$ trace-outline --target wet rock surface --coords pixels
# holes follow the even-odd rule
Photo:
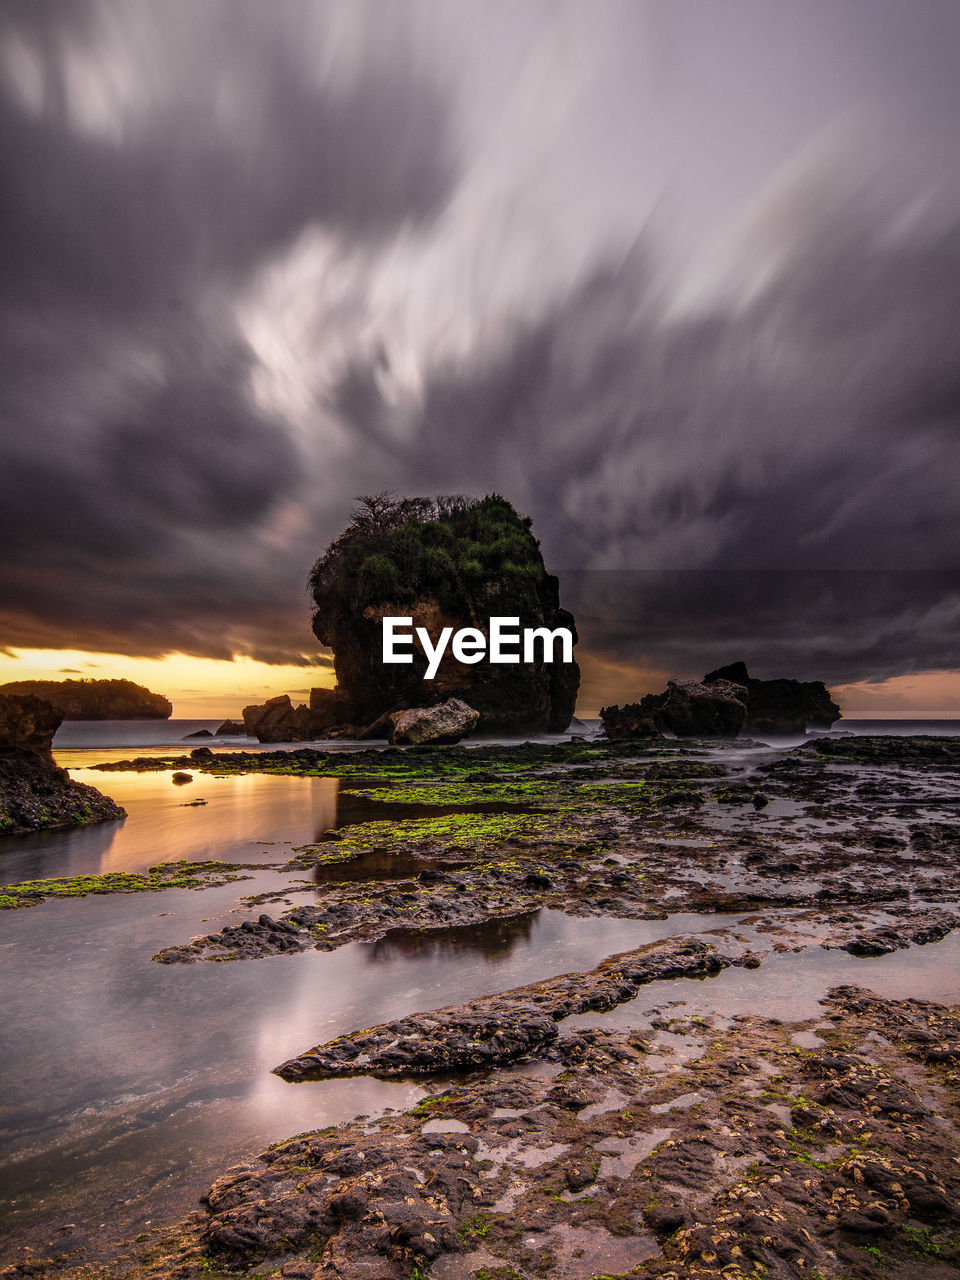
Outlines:
[[[496,920],[517,925],[542,906],[580,915],[663,919],[678,910],[715,914],[709,933],[669,938],[596,967],[344,1035],[283,1064],[291,1088],[323,1090],[309,1076],[415,1075],[432,1093],[415,1108],[292,1138],[217,1179],[196,1214],[125,1247],[89,1246],[86,1261],[66,1248],[49,1265],[34,1257],[9,1275],[60,1273],[87,1280],[240,1274],[351,1280],[581,1280],[626,1274],[667,1279],[943,1280],[960,1272],[960,1008],[921,999],[889,999],[869,989],[874,969],[948,937],[960,918],[960,740],[829,738],[784,751],[665,741],[379,752],[196,753],[178,760],[196,774],[252,771],[332,774],[365,805],[349,824],[275,866],[283,886],[240,905],[236,925],[160,952],[163,961],[253,959],[388,937],[399,946]],[[806,1022],[683,1004],[683,976],[721,970],[716,984],[818,948],[856,957],[857,985],[836,986]],[[378,872],[359,883],[350,874],[375,863]],[[405,821],[400,796],[422,816]],[[290,907],[293,886],[311,900]]]
[[[429,1097],[411,1111],[294,1137],[217,1179],[194,1214],[175,1229],[155,1236],[109,1271],[73,1266],[66,1274],[193,1278],[213,1274],[276,1274],[313,1280],[407,1280],[412,1275],[518,1278],[616,1276],[742,1280],[764,1276],[898,1277],[907,1280],[954,1276],[960,1268],[960,1061],[960,1010],[917,1001],[888,1001],[856,987],[834,989],[808,1035],[816,1047],[798,1049],[796,1027],[757,1016],[689,1020],[665,1007],[632,1031],[560,1028],[554,1063],[519,1066],[493,1076],[478,1073]]]
[[[698,938],[675,938],[611,958],[589,973],[569,974],[462,1005],[409,1016],[383,1026],[341,1037],[285,1062],[274,1070],[283,1079],[296,1080],[362,1073],[383,1076],[446,1072],[506,1064],[522,1057],[541,1056],[557,1041],[557,1023],[570,1015],[609,1009],[634,997],[641,985],[660,979],[711,976],[734,961]]]
[[[372,791],[358,786],[370,816],[383,803],[390,819],[358,822],[301,851],[285,866],[319,885],[314,901],[270,912],[293,926],[298,946],[325,950],[402,931],[466,927],[544,907],[577,915],[651,919],[677,912],[760,912],[778,948],[797,948],[816,943],[877,955],[920,942],[925,931],[950,927],[949,904],[960,900],[960,814],[960,756],[947,739],[931,740],[929,759],[913,739],[823,740],[786,752],[744,748],[734,761],[723,745],[660,742],[502,748],[419,748],[338,756],[306,749],[285,753],[218,753],[203,748],[165,764],[188,764],[195,773],[282,769],[306,774],[342,771],[342,804],[354,786],[351,776],[388,776],[390,784]],[[292,949],[255,925],[260,912],[288,898],[287,885],[259,896],[248,921],[166,947],[156,958],[166,963],[263,957]],[[379,875],[359,885],[353,867],[375,858]],[[430,821],[412,806],[425,800],[452,817]],[[873,743],[866,763],[850,755],[859,740]],[[419,819],[403,822],[404,798]]]

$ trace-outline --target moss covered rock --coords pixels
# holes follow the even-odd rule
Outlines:
[[[367,725],[389,712],[459,698],[479,712],[479,732],[527,733],[565,730],[572,719],[580,677],[576,661],[546,663],[539,652],[535,662],[462,664],[447,651],[433,680],[424,680],[427,659],[415,645],[411,665],[385,664],[382,659],[382,618],[392,616],[409,617],[436,641],[443,627],[473,627],[487,634],[490,617],[517,617],[521,628],[569,628],[576,640],[573,617],[559,606],[558,580],[547,572],[529,520],[520,516],[506,499],[493,494],[480,500],[401,498],[379,495],[363,500],[350,525],[318,560],[309,579],[315,606],[313,629],[319,641],[333,649],[338,702],[354,725]]]

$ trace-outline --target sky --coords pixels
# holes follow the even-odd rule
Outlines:
[[[307,572],[365,492],[504,494],[528,516],[582,634],[583,714],[742,657],[757,675],[825,679],[851,715],[960,715],[958,504],[960,485],[960,81],[955,73],[960,7],[928,0],[392,0],[0,0],[0,538],[0,679],[123,674],[173,697],[177,715],[235,713],[244,702],[333,680],[310,630]]]

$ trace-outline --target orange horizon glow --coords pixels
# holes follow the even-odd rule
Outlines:
[[[295,703],[308,701],[310,688],[334,686],[334,674],[328,662],[315,665],[272,665],[241,656],[230,660],[203,658],[177,653],[151,658],[75,650],[12,648],[0,654],[0,684],[17,680],[113,679],[126,678],[172,700],[174,719],[238,719],[244,706],[287,693]],[[940,670],[893,677],[879,681],[866,680],[833,686],[831,691],[848,719],[960,719],[960,670]],[[658,669],[611,662],[583,652],[577,656],[583,673],[577,715],[594,718],[602,705],[633,701],[647,693],[661,690],[672,673]]]
[[[179,653],[150,658],[74,650],[11,649],[0,655],[0,684],[16,680],[128,679],[168,698],[173,704],[173,719],[238,719],[243,707],[285,693],[296,703],[309,701],[309,690],[314,687],[332,687],[334,679],[330,665],[274,665],[243,657],[226,660],[196,657]]]

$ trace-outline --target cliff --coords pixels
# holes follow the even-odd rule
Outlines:
[[[0,835],[16,834],[46,828],[80,825],[125,817],[125,811],[94,787],[71,780],[67,772],[55,765],[51,749],[53,737],[63,718],[59,709],[36,697],[0,694]]]
[[[455,697],[480,713],[479,732],[524,733],[565,730],[572,718],[581,674],[576,662],[493,664],[486,661],[465,666],[447,652],[434,679],[425,681],[426,657],[414,646],[412,665],[389,665],[382,662],[381,620],[386,616],[409,617],[435,640],[443,627],[487,629],[492,616],[518,617],[520,627],[568,627],[576,638],[573,616],[560,607],[558,580],[547,572],[529,520],[521,517],[507,500],[495,495],[480,500],[411,498],[396,500],[380,495],[363,500],[349,526],[316,562],[309,581],[315,605],[313,628],[318,639],[333,650],[337,689],[310,702],[319,724],[348,721],[362,727],[395,710],[434,705]]]
[[[39,680],[10,682],[0,687],[0,693],[41,698],[62,712],[64,720],[168,719],[173,711],[172,703],[166,698],[128,680],[122,679],[82,679],[58,681]]]

